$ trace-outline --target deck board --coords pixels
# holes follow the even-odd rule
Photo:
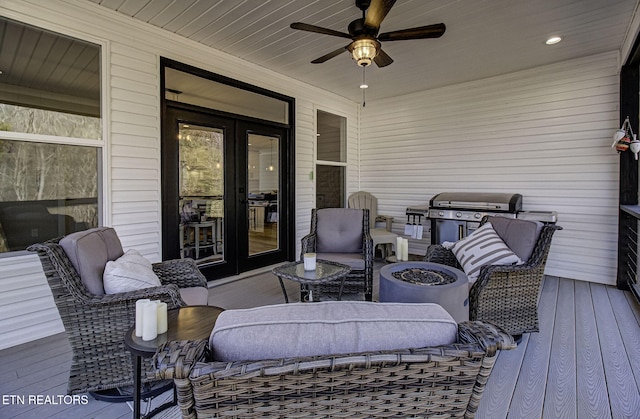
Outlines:
[[[577,417],[576,408],[576,372],[575,343],[575,314],[574,281],[560,279],[558,293],[550,355],[546,390],[543,411],[543,417],[553,417],[569,419]]]
[[[631,368],[618,327],[610,327],[616,323],[612,306],[606,288],[595,286],[591,286],[593,302],[604,366],[611,409],[613,418],[631,418],[636,417],[640,411],[640,395],[637,384],[631,373]]]
[[[578,385],[577,400],[577,410],[579,418],[612,418],[610,410],[601,352],[599,344],[597,327],[589,283],[584,282],[575,282],[576,315],[576,336],[577,380]]]
[[[631,294],[609,286],[548,277],[543,287],[540,303],[540,333],[525,334],[517,350],[501,351],[487,385],[476,416],[480,419],[509,418],[639,418],[640,404],[640,307]],[[72,351],[63,333],[0,351],[0,394],[65,395]],[[211,288],[209,303],[227,308],[243,308],[282,303],[283,297],[278,281],[272,274],[266,273]],[[0,418],[93,418],[98,419],[131,418],[131,408],[125,403],[111,404],[89,398],[88,404],[72,406],[50,406],[0,404]],[[291,300],[299,300],[298,285],[290,281],[284,281]],[[377,282],[377,273],[381,264],[377,263],[373,280]],[[377,284],[374,284],[374,298],[377,298]]]
[[[520,371],[521,369],[529,339],[530,334],[524,334],[521,341],[516,349],[500,352],[493,370],[485,388],[485,391],[480,403],[478,417],[495,418],[503,418],[507,417]]]
[[[554,314],[556,305],[558,289],[558,278],[549,277],[545,282],[541,295],[539,306],[539,321],[540,332],[531,334],[526,348],[524,361],[518,379],[510,408],[507,417],[515,419],[528,418],[542,418],[550,355],[551,341],[554,323]]]
[[[632,375],[636,382],[636,384],[640,389],[640,329],[633,324],[637,320],[631,307],[624,294],[619,290],[612,288],[607,288],[608,295],[611,302],[612,306],[617,308],[614,312],[624,346],[631,367]]]

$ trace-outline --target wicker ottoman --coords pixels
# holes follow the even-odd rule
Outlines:
[[[402,262],[386,265],[380,269],[380,281],[379,296],[380,302],[436,303],[442,306],[458,323],[469,320],[469,283],[465,273],[457,269],[444,265],[428,262]]]

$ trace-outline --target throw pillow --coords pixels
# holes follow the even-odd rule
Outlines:
[[[479,275],[481,267],[487,265],[502,265],[523,264],[522,260],[513,252],[512,252],[494,230],[492,224],[487,222],[471,234],[455,243],[451,249],[460,264],[467,275],[470,282],[475,282]]]
[[[153,287],[160,286],[161,282],[157,276],[153,271],[151,262],[150,262],[136,250],[130,249],[122,256],[116,260],[107,262],[104,273],[103,279],[105,294],[112,294],[126,292]]]

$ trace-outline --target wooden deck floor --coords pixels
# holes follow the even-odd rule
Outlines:
[[[550,277],[545,282],[540,303],[541,332],[525,335],[517,350],[501,352],[485,392],[476,418],[564,418],[640,418],[640,307],[630,294],[612,287]],[[0,418],[129,418],[132,414],[128,404],[112,404],[96,401],[89,397],[87,404],[65,404],[57,399],[65,394],[71,352],[63,333],[34,342],[0,351],[0,392],[3,398],[0,407]],[[284,302],[277,280],[270,274],[263,274],[210,289],[210,304],[228,308],[243,308]],[[289,297],[298,297],[296,284],[288,282]],[[25,396],[25,402],[21,403],[17,396]]]

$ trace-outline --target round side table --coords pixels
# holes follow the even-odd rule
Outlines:
[[[140,418],[141,370],[142,358],[148,358],[153,356],[161,344],[172,341],[208,339],[219,315],[224,309],[212,306],[187,306],[172,310],[167,312],[168,327],[167,332],[160,335],[155,339],[146,341],[135,335],[135,325],[130,328],[125,335],[124,341],[127,348],[134,356],[134,418]],[[174,401],[163,404],[154,410],[146,417],[150,417],[163,410],[176,404],[175,389],[174,390]]]

